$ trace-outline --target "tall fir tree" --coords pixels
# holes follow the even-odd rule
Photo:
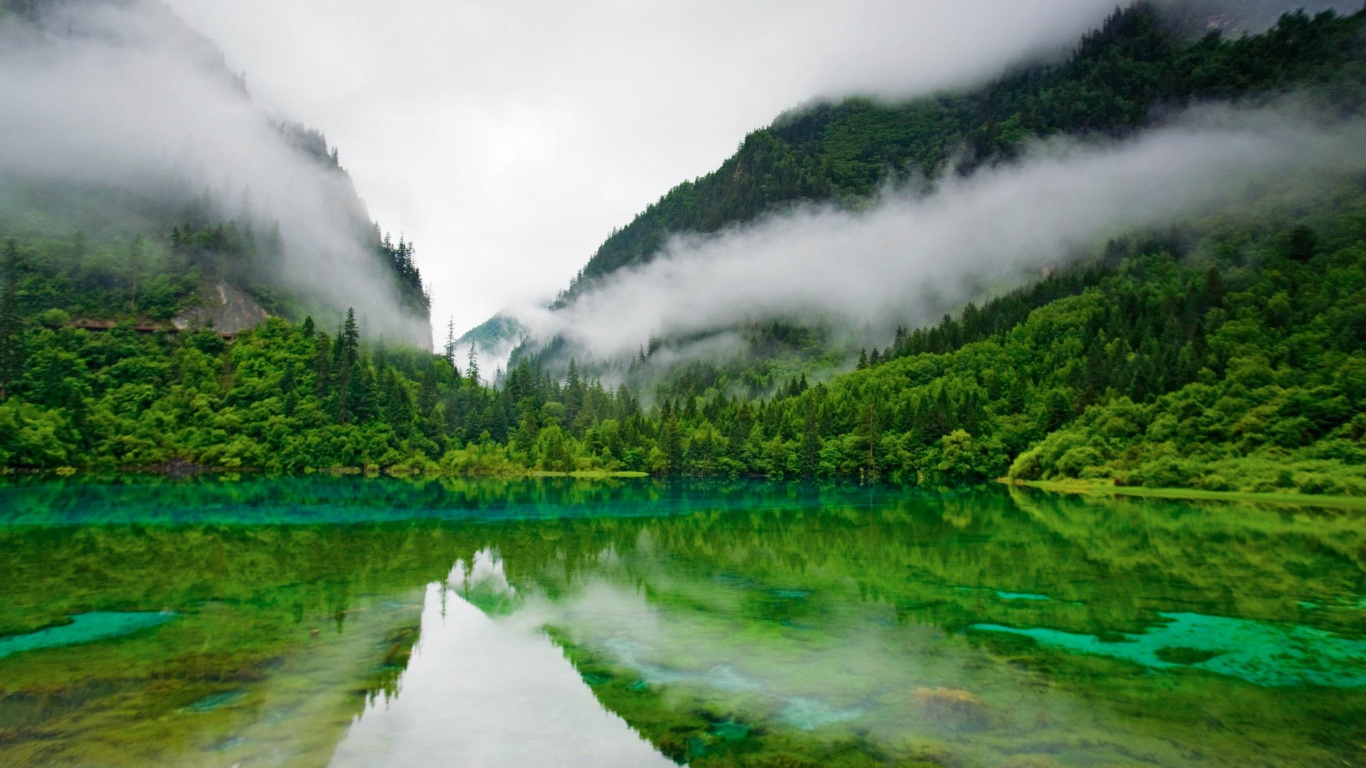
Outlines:
[[[134,240],[131,246],[129,257],[129,266],[131,274],[131,309],[136,315],[138,308],[138,292],[143,263],[143,239],[140,234]]]
[[[349,308],[343,326],[339,330],[334,349],[334,372],[337,400],[336,421],[343,424],[354,421],[364,395],[364,388],[360,379],[359,362],[359,335],[353,308]]]
[[[456,358],[456,349],[457,349],[453,316],[449,316],[448,322],[447,335],[443,350],[444,356],[454,370],[459,371]]]
[[[23,357],[22,322],[19,303],[19,260],[17,243],[11,238],[5,245],[3,264],[4,270],[4,287],[0,295],[0,400],[5,399],[22,373]]]
[[[469,348],[468,357],[468,365],[466,375],[472,384],[478,385],[480,381],[480,374],[477,359],[475,344],[472,342]]]

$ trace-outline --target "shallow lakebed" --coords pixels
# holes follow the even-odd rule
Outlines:
[[[1366,766],[1366,512],[1249,503],[1071,496],[1012,486],[943,491],[772,483],[659,483],[648,480],[403,481],[313,477],[294,479],[18,480],[0,484],[0,762],[21,766],[757,766]]]

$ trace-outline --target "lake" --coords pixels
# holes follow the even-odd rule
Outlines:
[[[953,491],[792,484],[553,480],[408,482],[386,479],[313,477],[293,479],[7,480],[0,489],[0,759],[6,766],[753,766],[763,768],[834,766],[1366,766],[1366,515],[1359,511],[1227,502],[1086,497],[999,486]]]

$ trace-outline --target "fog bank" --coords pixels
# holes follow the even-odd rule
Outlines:
[[[729,327],[750,319],[819,317],[854,327],[927,324],[969,300],[980,300],[989,287],[1018,283],[1072,253],[1110,237],[1219,210],[1238,200],[1254,185],[1290,188],[1326,175],[1366,171],[1366,122],[1320,125],[1290,115],[1293,109],[1249,111],[1206,108],[1121,143],[1085,144],[1059,140],[1034,144],[1020,161],[961,177],[940,178],[929,191],[889,190],[865,213],[818,206],[768,218],[755,225],[710,237],[676,236],[650,265],[613,275],[560,312],[530,305],[510,312],[541,341],[562,335],[581,352],[601,359],[633,354],[653,336],[666,337]]]
[[[101,206],[101,220],[153,210],[164,214],[157,223],[167,228],[193,198],[207,191],[220,219],[247,218],[259,233],[277,221],[284,241],[283,280],[309,297],[340,312],[353,305],[373,332],[427,345],[430,333],[425,321],[400,307],[392,279],[374,251],[375,229],[348,176],[327,158],[319,137],[281,128],[283,117],[269,115],[250,100],[243,83],[228,70],[215,46],[186,28],[162,4],[151,0],[52,3],[36,27],[12,17],[0,22],[0,177],[8,193],[30,184],[46,190],[116,189],[125,206]],[[10,211],[12,220],[23,223],[23,212]]]

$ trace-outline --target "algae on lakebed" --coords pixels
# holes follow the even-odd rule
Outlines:
[[[1083,653],[1115,657],[1156,669],[1186,667],[1236,677],[1261,686],[1278,687],[1305,685],[1345,688],[1366,688],[1366,640],[1349,638],[1314,628],[1187,613],[1160,613],[1161,621],[1142,633],[1103,638],[1042,628],[1021,629],[989,624],[974,624],[972,629],[1029,636],[1043,645]]]
[[[19,635],[0,636],[0,658],[20,652],[77,645],[123,636],[145,629],[158,626],[174,618],[175,614],[169,611],[152,612],[95,612],[80,614],[69,617],[69,622]]]
[[[1235,503],[1068,496],[1005,487],[946,492],[756,483],[710,485],[540,480],[447,484],[325,479],[103,485],[22,483],[0,494],[10,505],[0,529],[0,630],[12,639],[58,629],[72,617],[110,614],[176,616],[141,630],[0,654],[0,763],[20,765],[325,765],[348,736],[420,738],[422,729],[385,712],[422,712],[424,692],[443,688],[435,643],[418,625],[460,635],[470,615],[500,627],[498,637],[541,637],[574,685],[664,754],[694,766],[835,765],[1091,765],[1310,766],[1356,761],[1366,737],[1366,695],[1357,654],[1366,623],[1366,526],[1358,513]],[[490,727],[469,731],[468,750],[497,749],[498,723],[533,717],[537,680],[516,675],[525,641],[502,648],[508,690],[483,702]],[[558,763],[575,764],[573,739],[558,746]],[[1301,655],[1273,650],[1298,641]],[[431,724],[451,714],[434,705]]]

